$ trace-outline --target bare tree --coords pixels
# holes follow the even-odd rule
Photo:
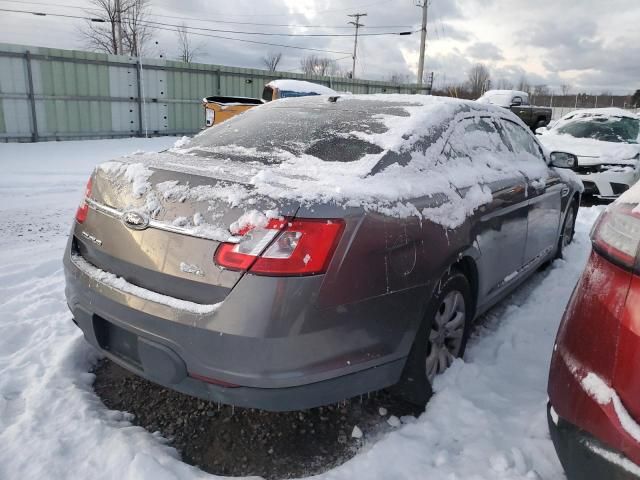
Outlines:
[[[282,52],[268,52],[261,60],[263,64],[264,64],[268,71],[275,72],[282,58]]]
[[[326,57],[320,57],[314,54],[309,56],[302,58],[300,62],[300,69],[306,74],[310,74],[322,76],[330,75],[337,71],[337,67],[333,59]]]
[[[178,40],[179,56],[179,60],[186,63],[190,63],[194,61],[196,57],[200,54],[201,50],[201,45],[194,45],[191,40],[185,24],[183,23],[177,30]]]
[[[115,0],[88,0],[99,13],[93,11],[87,12],[95,19],[101,20],[101,23],[89,21],[86,26],[81,32],[86,39],[88,48],[112,54],[122,54],[119,50],[117,33],[118,21],[118,14]]]
[[[92,18],[101,19],[101,23],[93,22],[89,20],[86,27],[82,32],[87,42],[87,46],[91,49],[113,54],[140,56],[144,45],[150,40],[152,35],[150,29],[146,26],[145,19],[148,12],[149,0],[120,0],[120,12],[118,12],[116,0],[89,0],[93,7],[89,13]],[[122,36],[122,51],[120,51],[118,37],[118,29],[120,25]]]
[[[567,96],[569,93],[571,89],[571,85],[567,84],[561,84],[560,87],[562,95],[563,96]]]
[[[497,89],[506,90],[512,90],[514,85],[513,84],[513,83],[509,81],[504,78],[500,78],[496,83],[496,87]]]
[[[468,85],[463,84],[459,83],[447,83],[449,84],[444,84],[438,89],[432,91],[432,95],[443,96],[447,96],[457,98],[469,99],[478,97],[473,97],[468,89]]]
[[[533,95],[537,97],[538,96],[548,96],[550,93],[548,86],[545,84],[538,84],[533,87]]]
[[[468,74],[468,81],[472,96],[476,98],[480,97],[490,86],[490,73],[488,69],[484,64],[478,63],[472,67]]]
[[[406,73],[394,72],[393,72],[388,76],[389,80],[391,83],[400,84],[407,84],[411,83],[412,77],[412,76]]]
[[[528,94],[531,94],[532,88],[528,81],[527,76],[523,75],[520,80],[518,86],[518,90],[522,91]]]
[[[152,37],[152,33],[145,22],[149,8],[149,0],[120,0],[126,4],[125,14],[123,17],[123,25],[122,29],[126,51],[131,55],[137,57],[142,55],[145,46]]]

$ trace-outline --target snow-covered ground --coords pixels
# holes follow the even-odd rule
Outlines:
[[[139,149],[160,150],[174,143],[172,138],[29,144],[0,144],[0,350],[0,479],[93,478],[142,479],[215,478],[181,462],[177,453],[161,438],[131,424],[125,414],[108,410],[91,390],[93,375],[87,372],[98,358],[71,321],[65,302],[61,260],[66,236],[88,175],[96,163]],[[488,314],[469,346],[465,362],[459,361],[436,382],[436,393],[421,418],[408,420],[384,437],[366,441],[363,451],[343,465],[319,477],[327,479],[410,479],[427,478],[436,480],[557,479],[564,477],[547,432],[545,412],[547,370],[555,333],[565,305],[589,253],[588,231],[601,208],[580,209],[575,243],[567,250],[566,260],[558,261]]]

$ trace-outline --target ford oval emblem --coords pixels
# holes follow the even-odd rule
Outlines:
[[[129,228],[135,230],[143,230],[147,228],[149,224],[149,217],[145,214],[135,211],[126,211],[122,216],[122,220],[125,225]]]

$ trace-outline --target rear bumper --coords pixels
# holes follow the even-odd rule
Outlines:
[[[607,447],[592,436],[574,425],[559,417],[553,412],[551,404],[547,405],[547,415],[550,434],[556,450],[567,476],[568,480],[640,480],[640,467],[633,463],[621,454]]]
[[[393,385],[399,380],[405,361],[405,354],[398,350],[388,351],[386,355],[374,354],[383,348],[375,335],[376,319],[368,318],[371,327],[369,332],[363,330],[359,320],[346,318],[336,325],[308,333],[297,332],[285,337],[262,336],[246,329],[233,331],[225,326],[246,325],[247,318],[231,318],[221,309],[213,314],[203,315],[176,314],[175,309],[138,298],[103,284],[87,275],[75,265],[68,254],[64,258],[67,301],[76,323],[83,332],[87,341],[116,363],[145,378],[177,391],[209,400],[238,406],[277,411],[304,409],[328,404]],[[411,337],[397,305],[387,301],[395,311],[399,338]],[[379,315],[394,318],[389,312],[378,307]],[[412,304],[407,298],[398,298],[399,303]],[[255,324],[259,327],[261,323],[257,318]]]
[[[405,361],[396,361],[361,371],[318,382],[291,387],[277,388],[262,388],[213,384],[190,376],[187,364],[177,352],[166,345],[166,339],[158,339],[156,335],[131,329],[131,325],[122,326],[119,342],[136,344],[127,346],[134,355],[124,356],[120,353],[123,347],[110,343],[108,347],[100,338],[104,320],[81,307],[77,306],[74,310],[74,321],[83,332],[86,340],[108,358],[128,370],[153,382],[174,390],[210,401],[242,407],[255,408],[272,411],[283,411],[300,410],[330,404],[360,394],[378,389],[397,382]],[[114,325],[116,321],[108,321]]]

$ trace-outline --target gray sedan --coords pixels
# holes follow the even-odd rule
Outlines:
[[[98,166],[92,175],[75,219],[64,258],[67,302],[87,341],[116,363],[148,379],[184,393],[228,404],[278,411],[316,407],[393,385],[406,399],[424,404],[430,395],[432,380],[462,355],[474,320],[563,250],[572,239],[581,186],[567,169],[577,161],[572,155],[555,152],[548,157],[529,130],[513,113],[489,105],[432,97],[391,95],[300,98],[269,103],[214,127],[162,154],[135,155]]]

